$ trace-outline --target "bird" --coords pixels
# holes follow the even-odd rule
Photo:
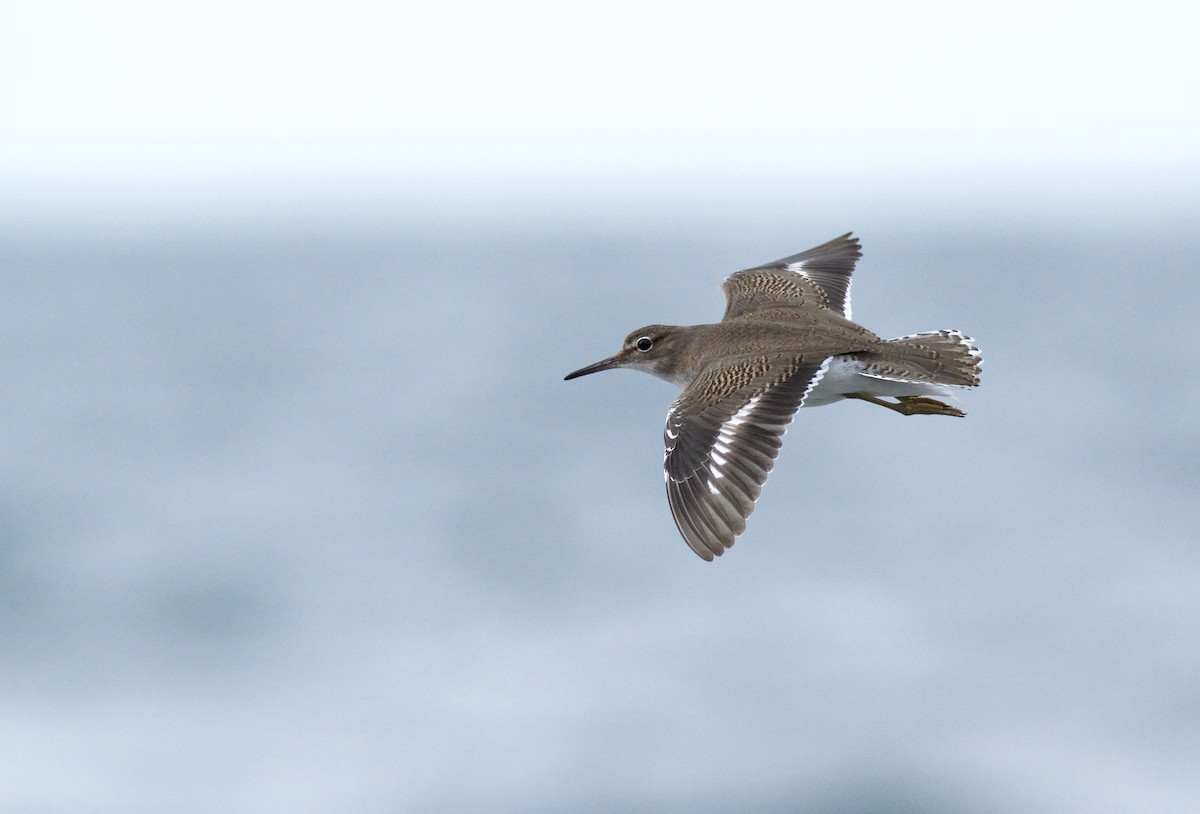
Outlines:
[[[982,356],[973,339],[957,330],[941,330],[885,339],[851,320],[851,277],[862,254],[859,239],[851,232],[800,253],[730,274],[722,283],[727,306],[720,322],[685,326],[651,324],[631,332],[615,355],[567,374],[565,381],[606,370],[628,368],[650,373],[682,389],[668,410],[664,432],[664,475],[669,506],[677,528],[691,550],[707,562],[723,554],[743,532],[781,448],[784,433],[798,409],[854,399],[885,407],[902,415],[965,416],[961,410],[940,400],[979,385]]]

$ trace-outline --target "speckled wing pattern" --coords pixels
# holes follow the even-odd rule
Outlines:
[[[722,284],[727,298],[727,307],[723,319],[756,318],[760,312],[769,310],[773,319],[786,318],[787,309],[820,307],[831,310],[847,319],[851,318],[850,295],[851,278],[856,262],[862,256],[859,241],[848,233],[824,244],[777,261],[731,274]]]
[[[829,357],[796,356],[789,358],[748,358],[735,365],[721,364],[702,372],[671,406],[666,419],[664,473],[670,507],[679,531],[695,553],[709,561],[723,553],[745,529],[745,523],[779,452],[787,425],[827,368]]]

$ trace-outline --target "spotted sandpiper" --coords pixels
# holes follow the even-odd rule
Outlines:
[[[942,330],[885,340],[851,320],[850,279],[861,252],[858,240],[849,233],[806,251],[730,275],[722,283],[728,305],[720,323],[685,326],[649,325],[628,334],[618,354],[566,375],[565,380],[625,366],[656,375],[682,388],[666,418],[664,472],[669,503],[677,527],[692,550],[706,561],[722,554],[741,533],[780,450],[783,434],[797,409],[852,398],[883,406],[904,415],[964,416],[962,411],[933,397],[948,398],[953,390],[978,386],[982,358],[972,339],[955,330]]]

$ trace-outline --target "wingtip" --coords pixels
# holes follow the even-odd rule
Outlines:
[[[862,257],[862,249],[860,237],[854,236],[853,231],[849,231],[829,243],[843,242],[854,246],[857,252],[857,257]]]

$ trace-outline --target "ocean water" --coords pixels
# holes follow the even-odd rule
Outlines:
[[[429,204],[398,194],[390,207],[202,208],[182,216],[76,214],[9,220],[0,243],[0,372],[4,454],[0,456],[0,809],[17,812],[286,811],[554,811],[1063,812],[1191,811],[1200,797],[1200,376],[1195,198],[1159,201],[1153,211],[1111,200],[1093,220],[1082,192],[1070,217],[1014,199],[964,208],[846,200],[833,207],[713,200],[699,208],[694,189],[680,199],[566,196],[545,206]],[[854,291],[855,318],[885,336],[956,327],[976,337],[985,355],[983,387],[961,399],[968,418],[902,417],[863,403],[802,410],[744,536],[719,562],[700,562],[675,532],[661,486],[661,427],[673,388],[627,370],[564,383],[563,374],[614,352],[625,333],[648,322],[689,323],[719,319],[725,273],[804,249],[853,228],[865,242]]]

